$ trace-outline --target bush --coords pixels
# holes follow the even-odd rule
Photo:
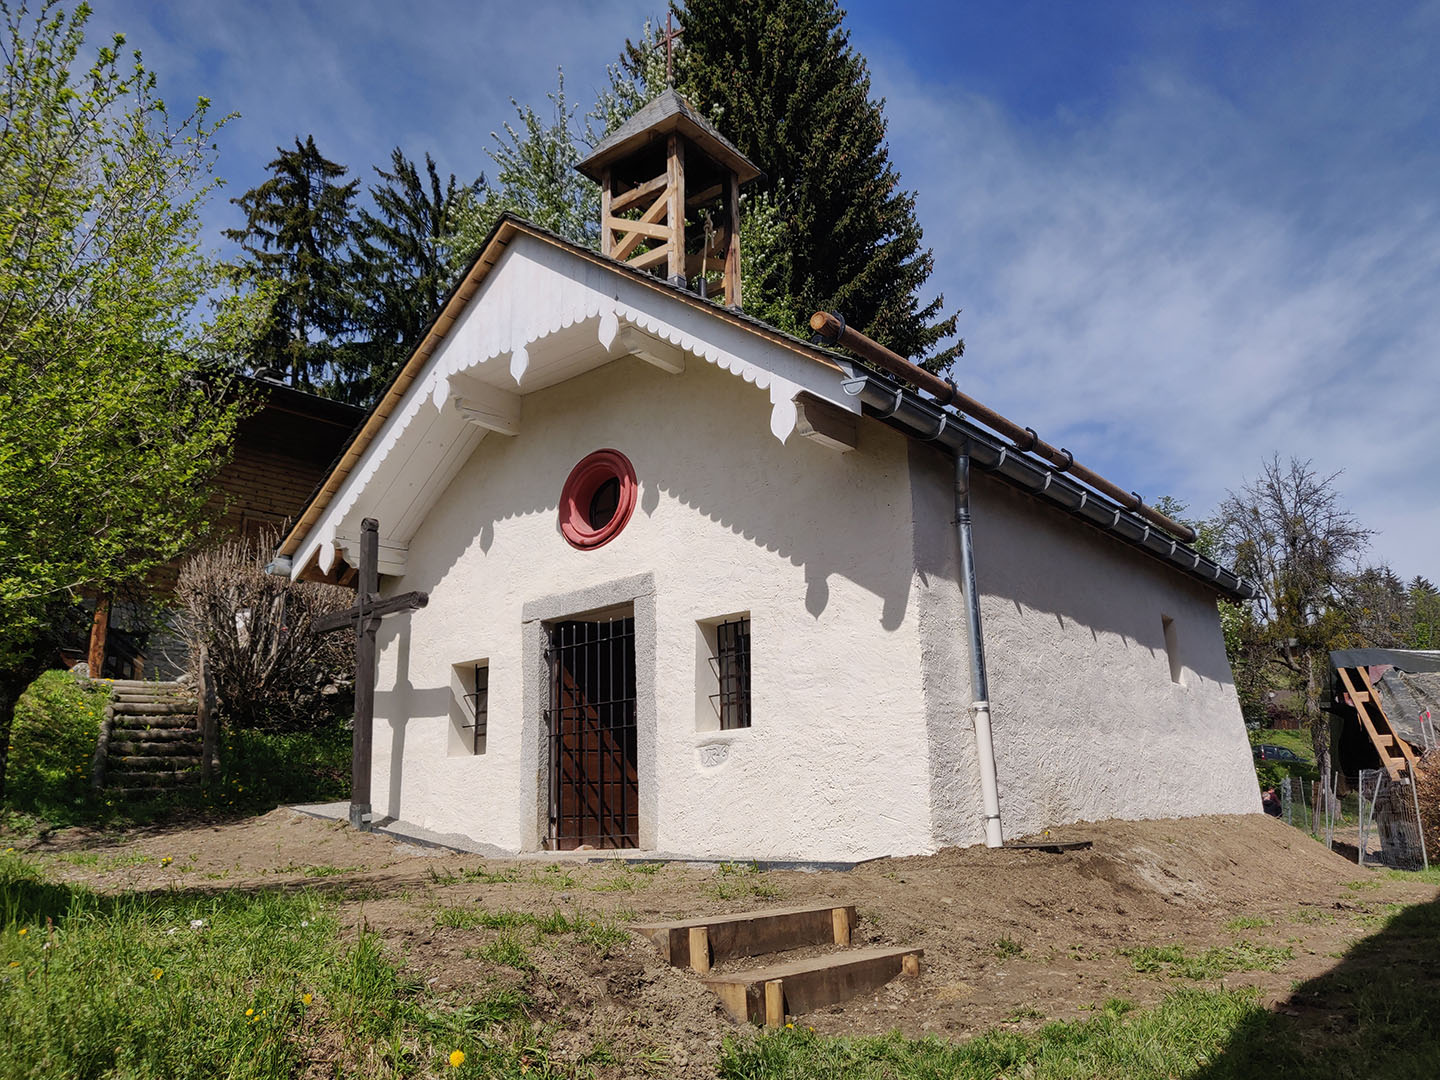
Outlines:
[[[350,714],[351,700],[341,681],[353,663],[353,642],[343,634],[317,634],[313,628],[317,619],[350,606],[353,596],[348,590],[319,583],[298,583],[264,572],[275,545],[275,534],[233,539],[192,557],[181,566],[176,595],[181,607],[180,629],[188,645],[197,686],[201,686],[198,664],[205,655],[223,722],[233,730],[254,729],[281,732],[328,726],[336,719]]]
[[[90,768],[109,691],[98,686],[82,687],[68,671],[49,671],[40,676],[18,700],[11,734],[7,802],[10,806],[56,821],[67,821],[91,800]]]
[[[213,796],[207,801],[218,809],[264,811],[281,804],[300,802],[312,803],[342,800],[349,798],[352,734],[341,722],[334,721],[306,732],[277,733],[241,730],[225,734],[222,746],[221,768]]]

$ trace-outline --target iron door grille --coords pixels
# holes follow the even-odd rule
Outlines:
[[[750,626],[748,617],[720,623],[716,629],[717,654],[712,660],[718,683],[718,693],[712,696],[718,713],[722,730],[751,727]]]
[[[601,621],[567,621],[551,626],[547,654],[550,676],[550,702],[546,717],[549,740],[550,780],[550,836],[554,848],[638,847],[637,727],[634,617]]]

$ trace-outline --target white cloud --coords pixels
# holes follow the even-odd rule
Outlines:
[[[891,53],[876,63],[876,89],[888,99],[892,149],[907,186],[918,190],[921,219],[938,261],[934,284],[963,314],[967,350],[957,380],[983,400],[1071,448],[1081,460],[1148,496],[1173,493],[1205,512],[1254,473],[1271,451],[1313,459],[1321,471],[1345,470],[1340,484],[1348,503],[1379,535],[1370,554],[1407,574],[1440,572],[1440,206],[1433,171],[1419,173],[1407,132],[1435,110],[1417,105],[1394,77],[1362,85],[1372,69],[1359,61],[1337,72],[1333,50],[1317,47],[1262,79],[1270,96],[1252,100],[1247,87],[1222,91],[1178,66],[1140,68],[1102,109],[1040,123],[1020,120],[999,103],[920,78]],[[1357,113],[1395,106],[1362,137]],[[1351,141],[1329,144],[1318,135],[1343,128]],[[1278,103],[1273,89],[1281,73],[1291,77]],[[1328,89],[1307,103],[1306,80]],[[1409,49],[1413,66],[1437,52]],[[1335,80],[1357,95],[1337,95],[1326,80]],[[1428,164],[1440,161],[1431,132]],[[1332,64],[1322,77],[1310,64]]]

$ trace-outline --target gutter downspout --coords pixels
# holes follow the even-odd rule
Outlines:
[[[965,603],[965,621],[968,647],[972,701],[970,708],[975,736],[980,778],[986,847],[1001,848],[1003,841],[981,617],[974,558],[970,495],[970,458],[968,441],[956,455],[954,481],[955,517],[954,523],[959,547],[960,577]]]

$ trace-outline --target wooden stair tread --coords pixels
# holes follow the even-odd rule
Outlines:
[[[828,904],[777,908],[648,924],[632,924],[631,929],[649,939],[672,966],[693,966],[690,946],[692,932],[703,931],[709,950],[708,958],[702,960],[698,970],[708,971],[710,964],[734,956],[763,955],[811,945],[833,944],[838,941],[848,944],[850,932],[857,926],[858,918],[853,904]],[[837,936],[837,926],[845,931],[843,938]]]
[[[715,927],[730,923],[748,922],[760,918],[797,915],[820,912],[829,912],[838,907],[854,907],[846,904],[835,903],[763,909],[739,913],[715,915],[645,924],[634,924],[631,928],[639,932],[650,930],[688,929],[692,927]]]
[[[775,1025],[783,1022],[784,1015],[799,1015],[876,990],[907,969],[917,975],[923,950],[916,948],[857,948],[751,969],[702,977],[702,982],[717,994],[727,1012],[735,1019]]]
[[[761,967],[725,973],[712,973],[701,980],[707,983],[750,983],[792,978],[803,975],[867,964],[881,958],[902,958],[907,955],[923,956],[923,949],[907,947],[873,947],[869,948],[853,948]]]

